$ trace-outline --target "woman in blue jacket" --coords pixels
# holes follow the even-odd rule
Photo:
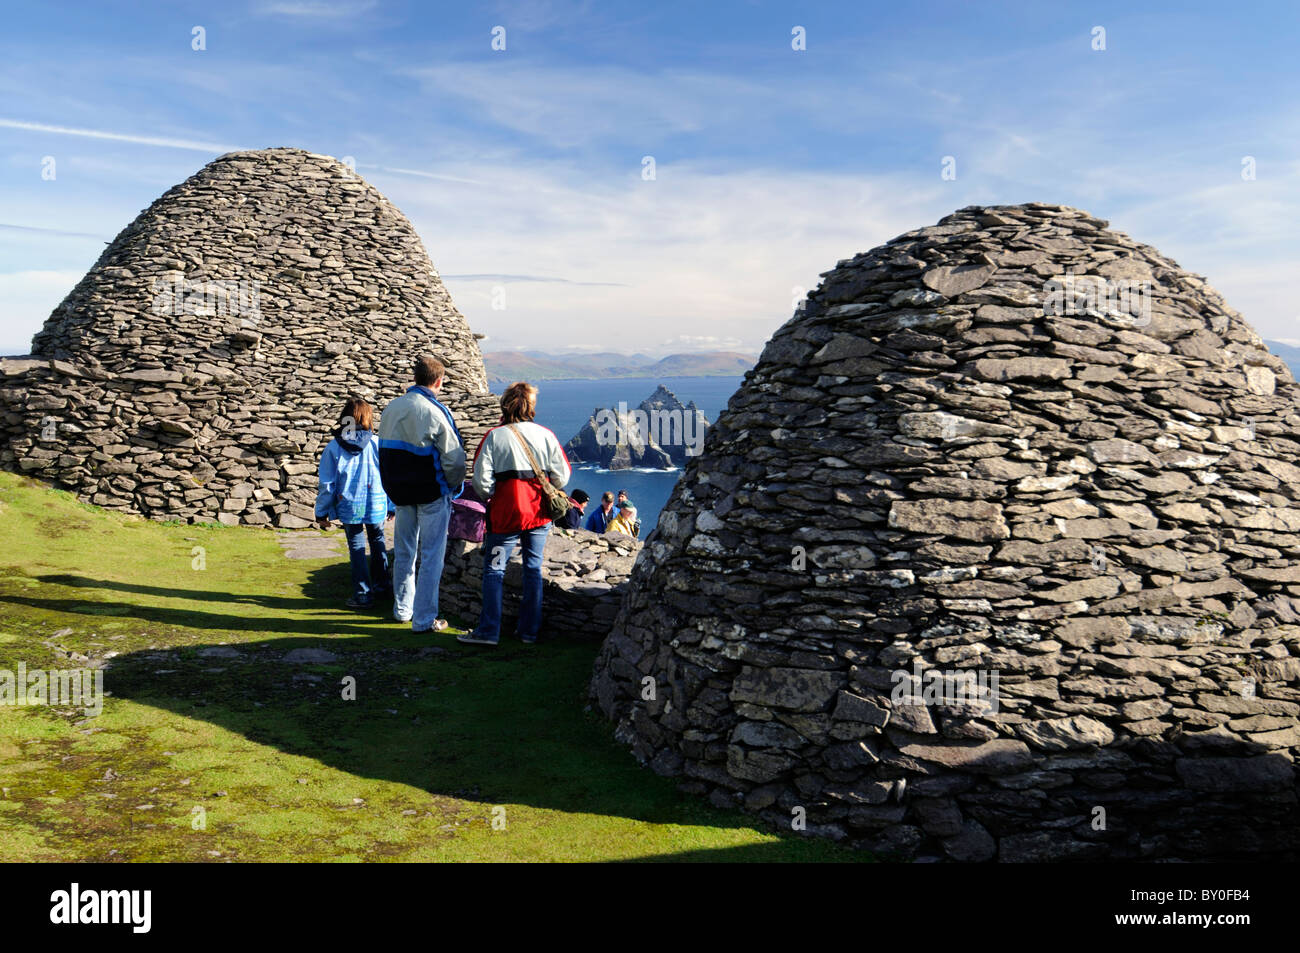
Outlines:
[[[390,564],[383,533],[383,522],[393,517],[393,507],[384,490],[380,476],[377,441],[373,432],[373,407],[360,398],[352,397],[345,403],[334,438],[325,448],[320,462],[318,494],[314,513],[322,530],[328,529],[332,519],[343,524],[348,546],[353,587],[352,597],[345,604],[350,608],[363,608],[373,605],[375,598],[391,594]],[[367,539],[370,547],[369,564],[366,558]]]

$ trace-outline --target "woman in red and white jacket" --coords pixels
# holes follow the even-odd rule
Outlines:
[[[554,432],[534,422],[538,389],[525,382],[515,382],[501,395],[502,423],[487,432],[480,444],[473,462],[473,486],[480,499],[487,500],[487,525],[484,540],[484,560],[481,615],[473,631],[457,638],[462,643],[494,646],[499,642],[504,571],[517,545],[523,544],[522,603],[517,624],[519,637],[526,643],[536,643],[542,611],[542,565],[545,542],[551,525],[538,475],[521,441],[526,441],[531,454],[558,490],[564,488],[571,476],[571,467]]]

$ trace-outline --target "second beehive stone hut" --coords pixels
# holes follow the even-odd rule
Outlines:
[[[1201,279],[1077,209],[1033,204],[967,209],[837,265],[767,347],[679,482],[634,572],[624,604],[597,662],[591,693],[639,758],[721,806],[744,806],[783,828],[805,829],[884,853],[965,860],[1295,854],[1300,845],[1294,760],[1300,748],[1300,420],[1295,382],[1254,331]]]

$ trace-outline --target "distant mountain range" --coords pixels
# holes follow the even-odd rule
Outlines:
[[[484,359],[489,380],[493,382],[524,380],[595,379],[657,377],[741,376],[755,364],[756,356],[730,351],[711,351],[673,354],[657,359],[639,353],[631,355],[609,352],[556,354],[539,351],[521,350],[484,353]]]
[[[656,377],[741,376],[757,362],[754,356],[732,351],[713,351],[673,354],[657,359],[639,353],[631,355],[609,352],[554,354],[539,351],[522,350],[484,353],[487,375],[492,382],[512,382],[518,380],[594,379]],[[1270,340],[1265,342],[1271,352],[1284,360],[1296,378],[1300,381],[1300,347]]]

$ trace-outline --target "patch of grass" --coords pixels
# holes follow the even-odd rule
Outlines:
[[[12,474],[0,474],[0,532],[8,542],[0,563],[0,668],[68,668],[107,661],[104,710],[95,718],[73,709],[0,706],[0,861],[527,860],[866,860],[824,841],[768,831],[744,814],[715,809],[635,764],[604,720],[585,710],[585,688],[597,646],[575,640],[483,651],[459,646],[451,633],[417,636],[380,613],[345,610],[348,570],[343,560],[286,559],[276,533],[251,528],[158,523],[81,506],[68,494]],[[334,658],[314,665],[285,662],[287,652],[303,647],[327,649]]]

